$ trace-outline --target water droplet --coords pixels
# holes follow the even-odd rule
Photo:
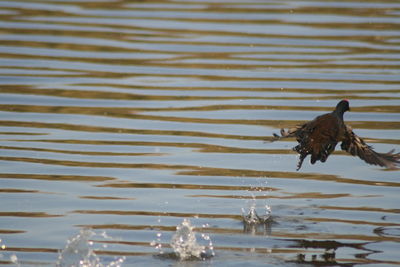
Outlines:
[[[15,264],[19,263],[18,262],[18,259],[16,255],[14,254],[10,256],[10,261],[14,263]]]

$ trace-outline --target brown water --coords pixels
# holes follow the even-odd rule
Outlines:
[[[85,227],[105,232],[116,240],[98,249],[97,254],[110,258],[126,256],[123,266],[286,266],[293,264],[360,266],[400,266],[400,179],[398,171],[387,171],[340,152],[335,153],[326,163],[313,165],[305,163],[299,172],[295,172],[297,159],[291,149],[295,144],[293,140],[269,143],[272,133],[310,119],[333,108],[340,99],[349,98],[352,110],[344,116],[347,122],[378,151],[400,150],[400,3],[396,1],[199,1],[78,1],[18,1],[0,1],[0,217],[0,238],[5,247],[0,253],[0,265],[53,266],[68,239]],[[204,261],[180,262],[173,258],[155,256],[159,252],[149,244],[158,237],[166,250],[177,225],[188,217],[198,232],[207,233],[213,241],[215,257]],[[273,223],[247,231],[242,222],[242,210],[255,205],[261,212],[266,204],[271,207]],[[10,255],[16,257],[19,263],[11,264]]]

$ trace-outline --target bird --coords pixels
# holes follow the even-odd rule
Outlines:
[[[341,149],[347,152],[353,156],[357,156],[369,164],[376,165],[390,169],[396,169],[398,164],[400,164],[400,153],[394,153],[394,149],[386,153],[379,153],[373,150],[373,147],[369,145],[361,138],[354,133],[351,127],[345,124],[343,117],[345,112],[350,110],[349,100],[345,99],[340,101],[332,112],[321,115],[310,121],[300,125],[291,128],[286,131],[282,128],[279,135],[274,132],[272,141],[276,141],[284,138],[295,137],[299,144],[292,149],[300,155],[296,171],[300,170],[304,160],[309,155],[311,155],[311,164],[315,164],[317,161],[326,162],[330,154],[334,151],[337,144],[341,142]]]

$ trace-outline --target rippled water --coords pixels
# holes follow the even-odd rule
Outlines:
[[[85,228],[106,232],[116,240],[93,240],[108,247],[100,246],[95,252],[110,261],[124,256],[123,266],[285,266],[303,263],[354,266],[383,266],[400,265],[400,221],[399,172],[381,169],[341,152],[335,153],[325,164],[305,165],[296,173],[297,157],[290,149],[295,145],[293,140],[269,143],[272,133],[310,119],[333,108],[340,99],[349,98],[352,110],[344,115],[348,123],[378,151],[400,150],[400,3],[396,1],[250,1],[230,0],[150,1],[54,0],[20,1],[0,1],[0,236],[1,240],[0,265],[54,266],[67,241]],[[165,248],[169,247],[176,228],[184,219],[189,219],[197,232],[206,234],[212,239],[215,256],[206,260],[183,262],[173,258],[157,257],[158,251],[150,244],[156,240]],[[259,211],[271,206],[271,222],[248,230],[242,220],[242,211],[252,207]]]

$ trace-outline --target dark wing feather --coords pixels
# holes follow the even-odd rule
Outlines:
[[[345,138],[341,145],[341,149],[349,153],[354,156],[357,156],[369,164],[376,165],[392,169],[396,168],[396,165],[400,164],[400,153],[393,153],[394,149],[386,153],[379,153],[374,151],[371,146],[367,145],[364,140],[355,134],[350,127],[346,126],[346,131]]]

